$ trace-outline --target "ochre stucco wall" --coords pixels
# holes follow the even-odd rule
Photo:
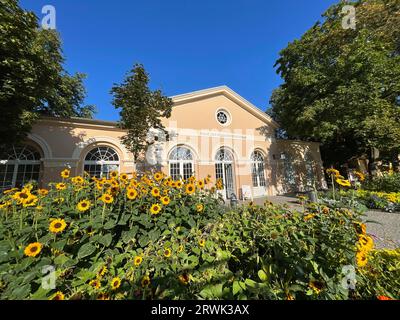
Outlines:
[[[177,98],[171,118],[162,120],[168,131],[173,133],[171,141],[166,142],[161,140],[154,146],[160,148],[162,170],[168,174],[168,155],[175,146],[182,145],[191,149],[194,156],[194,166],[195,174],[199,177],[206,177],[209,173],[215,182],[215,156],[218,150],[223,147],[232,151],[234,158],[234,181],[236,194],[240,195],[240,190],[243,185],[252,186],[251,171],[251,154],[256,150],[260,151],[264,156],[267,187],[264,194],[272,195],[285,192],[306,190],[306,173],[305,156],[311,159],[313,175],[318,188],[325,186],[318,144],[292,141],[276,141],[273,134],[278,125],[263,114],[231,95],[219,93],[205,97],[185,99]],[[115,149],[119,156],[120,162],[120,171],[130,173],[135,170],[132,154],[127,151],[120,141],[125,132],[115,127],[115,123],[102,121],[82,120],[42,119],[35,124],[28,139],[34,143],[40,148],[43,155],[41,180],[42,184],[59,180],[59,172],[67,166],[71,167],[72,174],[80,176],[83,172],[83,161],[87,153],[96,146],[109,146]],[[296,190],[286,184],[284,161],[280,158],[282,153],[289,154],[292,159],[295,173]],[[228,112],[231,119],[229,125],[223,126],[216,121],[216,112],[219,108]]]

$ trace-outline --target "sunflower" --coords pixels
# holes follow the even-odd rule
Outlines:
[[[24,250],[24,254],[27,256],[34,257],[38,255],[41,252],[42,248],[42,244],[38,242],[36,242],[28,245]]]
[[[157,215],[161,210],[161,206],[158,204],[153,204],[150,209],[150,211],[153,215]]]
[[[128,175],[126,173],[122,173],[120,176],[120,180],[125,181],[129,180],[128,179]]]
[[[92,287],[96,289],[100,289],[101,285],[100,281],[98,279],[94,279],[90,281],[89,284]]]
[[[98,278],[102,278],[108,271],[108,268],[105,266],[103,266],[99,271],[97,276]]]
[[[148,287],[150,284],[150,277],[147,275],[146,275],[142,278],[141,283],[142,287]]]
[[[56,219],[50,222],[49,228],[50,232],[54,233],[55,234],[61,233],[66,227],[67,224],[66,224],[65,220],[61,219]]]
[[[71,180],[73,184],[78,185],[82,185],[84,182],[85,181],[83,177],[79,176],[75,176],[77,177],[73,177]]]
[[[366,224],[363,224],[362,222],[361,226],[361,230],[362,234],[364,234],[365,236],[366,232]]]
[[[66,169],[62,171],[60,175],[61,175],[61,177],[65,179],[69,178],[70,174],[70,170]]]
[[[60,198],[55,198],[53,201],[53,203],[58,204],[60,204],[64,202],[66,200],[62,197],[58,197]]]
[[[197,204],[196,205],[196,211],[200,213],[204,211],[204,205],[200,203],[199,203]]]
[[[360,267],[364,267],[367,263],[368,262],[367,253],[364,251],[358,251],[356,255],[357,265]]]
[[[148,190],[144,187],[141,188],[141,192],[143,195],[147,195],[148,194]]]
[[[310,280],[309,286],[315,293],[316,294],[318,295],[321,291],[323,288],[323,283],[319,281],[313,280],[311,282]]]
[[[56,185],[56,189],[60,191],[65,190],[67,186],[66,185],[65,183],[57,183]]]
[[[65,295],[60,291],[58,291],[58,293],[57,291],[51,299],[52,300],[63,300],[65,299]]]
[[[137,188],[139,183],[135,180],[131,180],[129,185],[135,188]]]
[[[110,173],[110,177],[114,179],[118,177],[118,172],[117,171],[113,171],[111,172]]]
[[[336,178],[336,183],[344,187],[350,187],[351,185],[350,181],[348,180],[343,179],[339,178],[337,180]]]
[[[362,172],[356,171],[354,173],[360,182],[366,181],[365,180],[365,176]]]
[[[104,293],[100,293],[97,298],[97,300],[110,300],[110,296],[108,294]]]
[[[217,190],[223,190],[224,188],[223,182],[221,178],[217,179],[215,186]]]
[[[31,195],[30,191],[26,190],[21,190],[23,191],[17,192],[11,197],[19,203],[17,204],[23,204],[29,201]]]
[[[143,259],[141,256],[136,256],[134,259],[134,265],[137,266],[138,266],[142,263]]]
[[[81,212],[84,212],[90,209],[91,203],[90,201],[85,199],[85,200],[80,201],[77,205],[77,210]]]
[[[4,200],[0,202],[0,209],[2,209],[6,208],[6,209],[12,206],[12,202],[10,201],[4,201]]]
[[[18,188],[14,188],[6,190],[2,193],[6,195],[7,194],[9,194],[15,192],[19,190]]]
[[[155,187],[155,189],[154,187],[151,191],[151,193],[153,197],[159,197],[160,195],[160,191],[159,189]]]
[[[372,238],[366,235],[362,234],[361,234],[358,241],[357,246],[360,251],[367,251],[365,252],[372,250],[374,246],[374,242]]]
[[[163,253],[165,257],[168,257],[166,258],[170,257],[172,252],[171,249],[167,248],[165,250],[164,248],[164,253]]]
[[[115,290],[119,288],[121,284],[121,279],[118,277],[114,277],[111,281],[111,286],[112,290]]]
[[[205,185],[203,180],[199,180],[197,183],[197,187],[200,189],[203,189]]]
[[[315,214],[309,214],[305,216],[304,219],[306,221],[310,220],[315,217]]]
[[[181,181],[175,181],[174,183],[174,187],[178,189],[181,189],[183,184],[182,183]]]
[[[137,195],[138,197],[138,192],[134,189],[133,188],[131,189],[132,188],[128,189],[126,195],[129,200],[133,200],[136,199]]]
[[[326,170],[326,173],[331,176],[333,175],[334,176],[339,176],[340,174],[341,173],[337,170],[333,168],[330,168]]]
[[[41,196],[45,196],[50,192],[46,189],[38,189],[38,194]]]
[[[160,199],[162,204],[164,205],[168,205],[170,202],[170,198],[167,196],[162,197]]]
[[[185,273],[181,275],[180,274],[178,278],[181,283],[185,285],[187,285],[188,284],[190,280],[190,276],[186,273]]]
[[[100,201],[101,201],[106,204],[111,204],[114,200],[113,196],[110,194],[106,193],[102,195],[100,199]]]
[[[207,242],[203,239],[200,239],[199,242],[198,242],[201,247],[204,247],[206,243]]]
[[[37,196],[31,195],[23,202],[23,207],[28,207],[35,206],[37,204],[38,200]]]
[[[195,185],[192,183],[190,183],[186,185],[185,190],[186,194],[190,195],[194,193],[195,191]]]
[[[181,253],[184,249],[183,245],[180,245],[177,250],[178,253]]]
[[[157,181],[159,181],[163,179],[163,174],[161,172],[157,172],[156,174],[155,172],[154,179]]]

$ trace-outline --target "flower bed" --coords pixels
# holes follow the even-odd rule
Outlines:
[[[332,192],[321,192],[320,197],[323,201],[328,202],[331,200],[335,199],[337,205],[345,206],[352,208],[356,207],[359,208],[364,207],[367,209],[374,209],[381,210],[389,212],[400,212],[400,193],[389,193],[377,192],[365,190],[357,189],[359,190],[341,190],[337,192],[334,197]]]
[[[346,209],[312,206],[305,214],[267,203],[262,207],[250,205],[232,209],[226,208],[216,195],[216,190],[223,188],[220,180],[213,186],[209,178],[198,180],[191,178],[186,181],[174,181],[160,173],[131,178],[124,174],[112,173],[110,179],[89,179],[85,177],[69,177],[69,170],[62,171],[63,182],[50,185],[50,189],[36,189],[31,185],[7,191],[0,201],[0,298],[5,299],[229,299],[344,299],[375,298],[379,296],[398,298],[398,285],[388,281],[398,275],[389,270],[383,283],[374,290],[370,285],[369,278],[362,276],[369,264],[373,241],[365,232],[365,226],[359,222],[358,214]],[[354,290],[342,283],[346,277],[343,267],[354,268],[358,283]],[[54,287],[43,286],[43,268],[55,268],[56,278]],[[384,258],[378,264],[385,264]]]
[[[400,192],[386,192],[370,190],[366,190],[363,188],[379,187],[378,190],[394,188],[396,182],[399,177],[399,174],[387,174],[382,177],[370,178],[366,179],[366,176],[360,172],[355,171],[356,181],[352,184],[341,176],[338,170],[332,168],[326,170],[327,174],[330,176],[332,184],[332,191],[320,193],[322,198],[335,200],[342,204],[350,204],[353,206],[359,207],[360,205],[370,209],[376,209],[383,210],[390,212],[400,211]],[[376,181],[373,184],[372,181]]]

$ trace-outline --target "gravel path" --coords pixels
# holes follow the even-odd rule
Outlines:
[[[375,239],[375,248],[400,248],[400,213],[390,213],[379,211],[371,210],[366,212],[363,218],[367,225],[367,232]],[[290,208],[299,210],[303,209],[300,205],[296,203],[296,198],[283,196],[271,196],[264,198],[256,199],[254,203],[261,205],[267,200],[268,200],[276,204],[287,204]]]

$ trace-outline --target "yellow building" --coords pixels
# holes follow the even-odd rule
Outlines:
[[[107,121],[80,119],[41,118],[34,126],[25,144],[21,147],[15,147],[0,158],[0,189],[18,187],[31,180],[36,180],[43,186],[52,181],[58,181],[60,171],[68,166],[74,175],[82,175],[84,171],[92,175],[102,176],[113,170],[129,173],[159,168],[174,179],[187,178],[192,175],[200,177],[211,175],[212,179],[222,178],[226,189],[220,192],[225,198],[229,198],[234,194],[249,198],[308,190],[314,183],[318,189],[325,186],[323,170],[318,143],[296,141],[276,140],[275,134],[278,124],[249,102],[226,86],[222,86],[172,97],[174,106],[171,117],[162,121],[170,134],[170,140],[166,141],[156,130],[149,135],[149,139],[157,138],[146,154],[145,160],[135,164],[132,156],[119,140],[124,135],[124,131],[116,127],[116,123]]]

